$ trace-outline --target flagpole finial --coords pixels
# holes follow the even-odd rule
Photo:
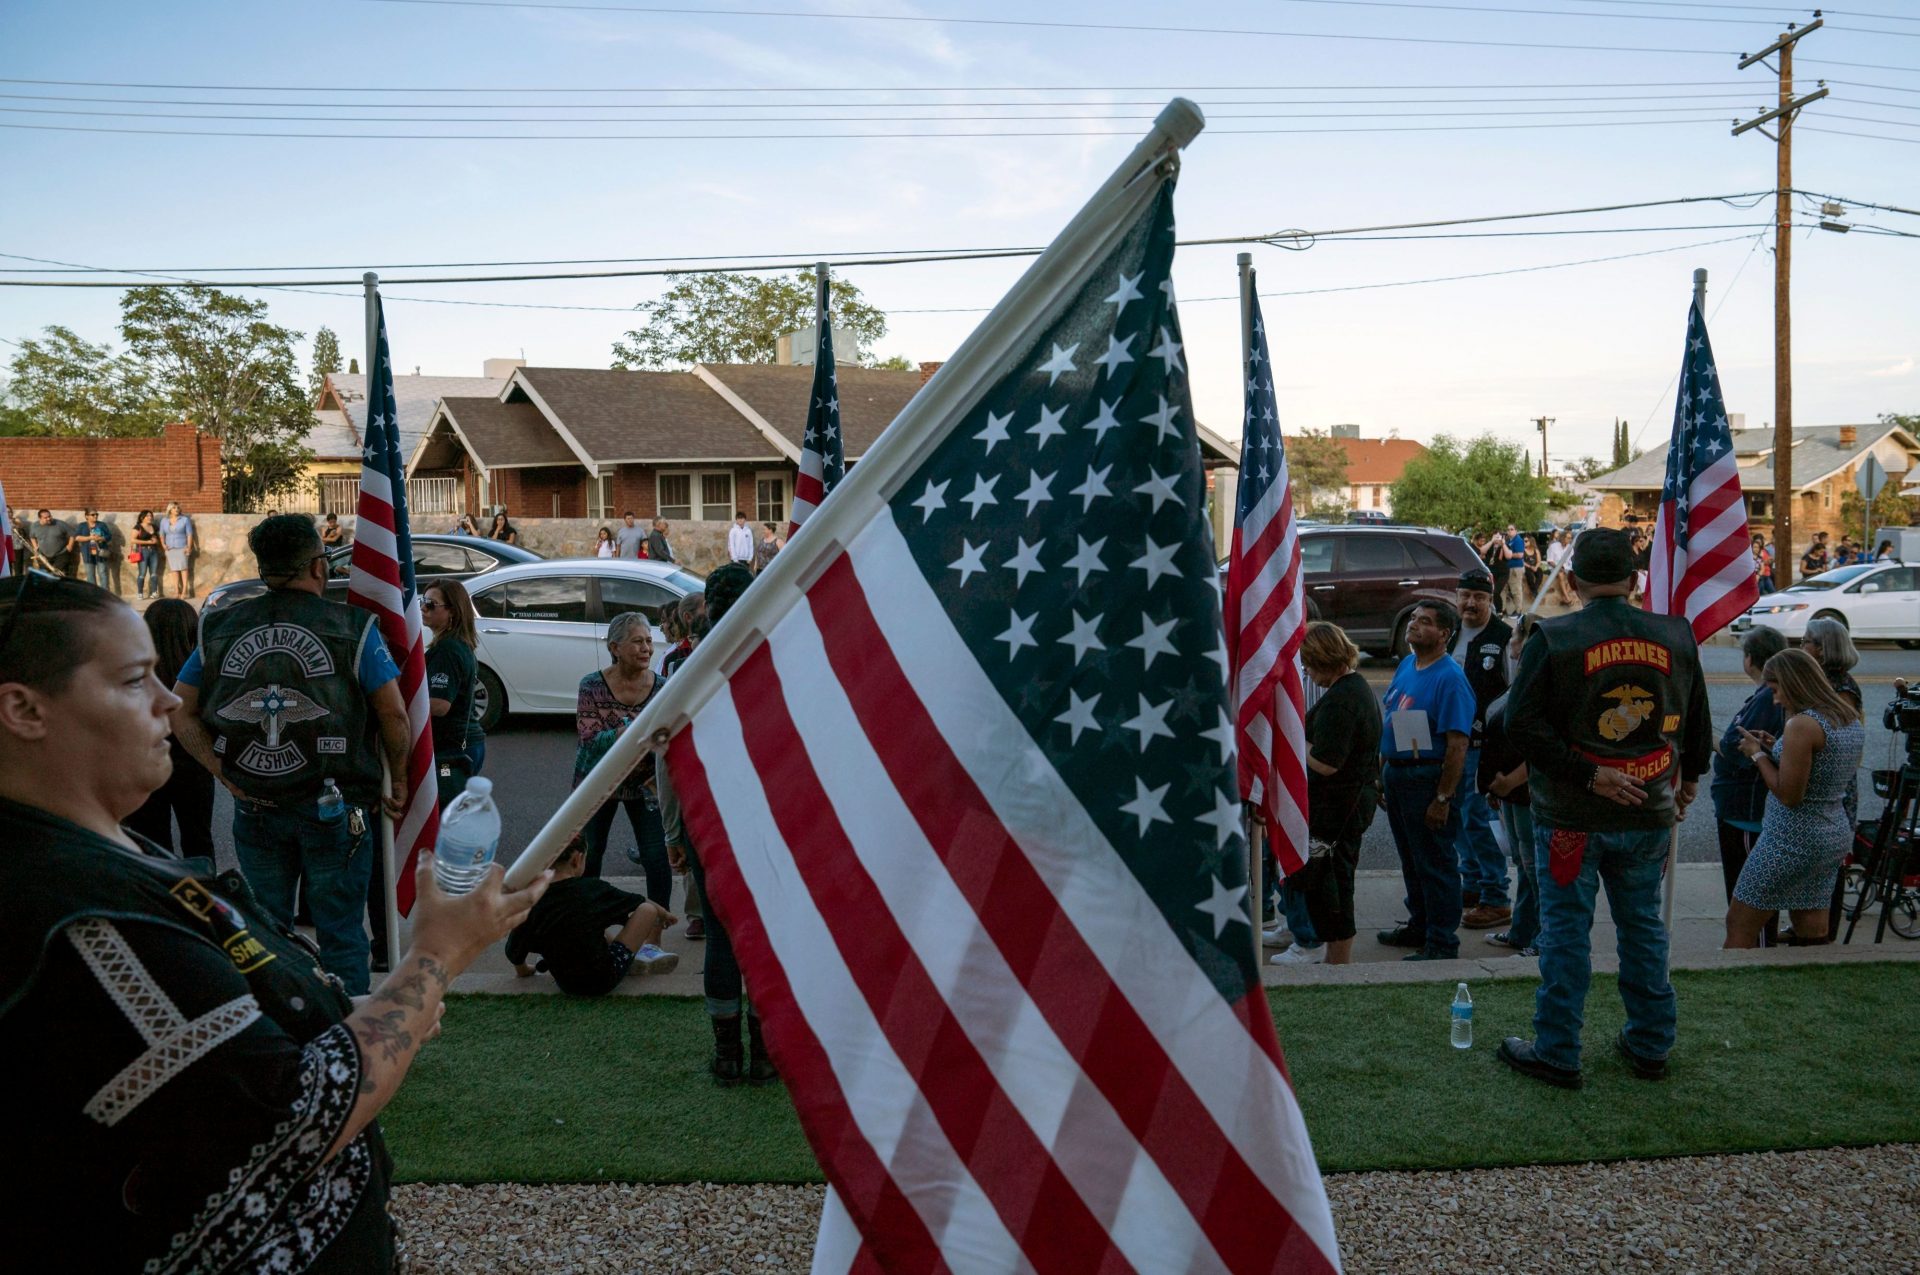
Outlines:
[[[1704,312],[1704,306],[1708,271],[1704,268],[1696,268],[1693,272],[1693,304]]]
[[[377,285],[378,281],[378,276],[376,272],[368,271],[363,274],[363,283],[370,286]]]
[[[1199,106],[1189,99],[1182,97],[1177,97],[1170,100],[1156,117],[1154,131],[1178,148],[1186,147],[1205,128],[1205,117]]]

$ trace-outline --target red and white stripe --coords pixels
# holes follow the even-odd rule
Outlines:
[[[728,926],[783,1075],[832,1189],[814,1269],[910,1271],[1329,1271],[1339,1266],[1330,1212],[1259,985],[1235,1003],[1222,997],[978,665],[923,577],[890,514],[883,511],[826,570],[674,738],[667,757],[716,910]]]
[[[1225,599],[1225,625],[1235,718],[1239,778],[1243,799],[1258,802],[1281,873],[1289,875],[1305,866],[1308,834],[1304,692],[1297,655],[1305,632],[1306,618],[1300,584],[1300,553],[1287,461],[1281,450],[1278,473],[1260,501],[1234,529]]]
[[[823,457],[817,446],[808,443],[803,448],[798,465],[787,537],[790,541],[800,527],[825,498]]]
[[[411,745],[407,782],[408,805],[394,830],[394,845],[406,851],[396,879],[391,882],[401,915],[409,915],[414,901],[414,868],[419,852],[433,848],[439,825],[438,793],[425,668],[425,644],[417,594],[404,579],[398,548],[393,483],[386,472],[369,461],[363,464],[347,601],[374,613],[389,651],[399,668],[399,688],[407,707]]]
[[[1651,612],[1686,616],[1697,641],[1704,641],[1754,605],[1759,597],[1745,505],[1734,452],[1731,448],[1695,475],[1687,493],[1689,549],[1681,549],[1674,539],[1677,511],[1672,501],[1663,502],[1657,514],[1645,606]]]

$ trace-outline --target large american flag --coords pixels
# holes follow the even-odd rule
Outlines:
[[[1280,868],[1289,875],[1305,866],[1308,835],[1304,726],[1304,691],[1297,657],[1307,622],[1300,585],[1300,553],[1286,452],[1277,417],[1271,362],[1257,297],[1251,301],[1251,337],[1245,372],[1245,408],[1239,491],[1225,596],[1226,642],[1232,672],[1240,795],[1258,805]]]
[[[1684,615],[1690,622],[1697,642],[1706,640],[1759,600],[1744,500],[1727,416],[1703,316],[1697,302],[1690,306],[1686,345],[1660,507],[1656,520],[1645,608],[1656,613]]]
[[[376,296],[377,343],[366,395],[367,424],[347,601],[375,613],[383,637],[400,670],[399,686],[407,706],[412,744],[407,782],[408,806],[394,831],[394,845],[404,850],[403,863],[389,887],[394,890],[401,915],[409,914],[414,900],[413,870],[419,852],[434,846],[439,819],[430,718],[424,664],[425,650],[406,505],[405,464],[400,448],[389,348],[383,311]]]
[[[666,754],[716,910],[725,921],[807,1135],[831,1185],[815,1271],[1332,1271],[1339,1263],[1328,1205],[1254,963],[1215,564],[1170,273],[1174,235],[1171,186],[1161,177],[1112,250],[1056,293],[1028,348],[934,431],[885,437],[864,462],[883,474],[890,441],[922,459],[872,498],[870,518],[798,541],[804,556],[753,589],[797,587],[741,616],[765,636],[728,661],[732,669],[674,737]]]
[[[829,296],[830,282],[826,266],[817,267],[816,335],[814,370],[809,407],[788,532],[788,540],[845,475],[844,450],[837,393],[837,371],[833,349]]]

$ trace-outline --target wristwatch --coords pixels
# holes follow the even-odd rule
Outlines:
[[[1442,793],[1437,793],[1433,799],[1434,803],[1441,804],[1450,804],[1451,798],[1450,794]]]

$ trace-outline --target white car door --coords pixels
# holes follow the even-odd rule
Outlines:
[[[1920,638],[1920,567],[1897,566],[1874,573],[1855,587],[1855,595],[1849,598],[1846,608],[1852,635],[1864,638]]]
[[[588,577],[584,575],[540,575],[492,583],[476,589],[473,598],[477,614],[480,659],[499,675],[507,690],[510,708],[517,711],[573,712],[580,680],[606,663],[598,629],[589,616]]]
[[[637,611],[645,615],[650,625],[654,644],[653,668],[658,671],[668,649],[662,626],[665,610],[679,600],[681,593],[663,582],[634,575],[598,575],[602,621],[599,630],[604,640],[605,625],[620,614]]]

